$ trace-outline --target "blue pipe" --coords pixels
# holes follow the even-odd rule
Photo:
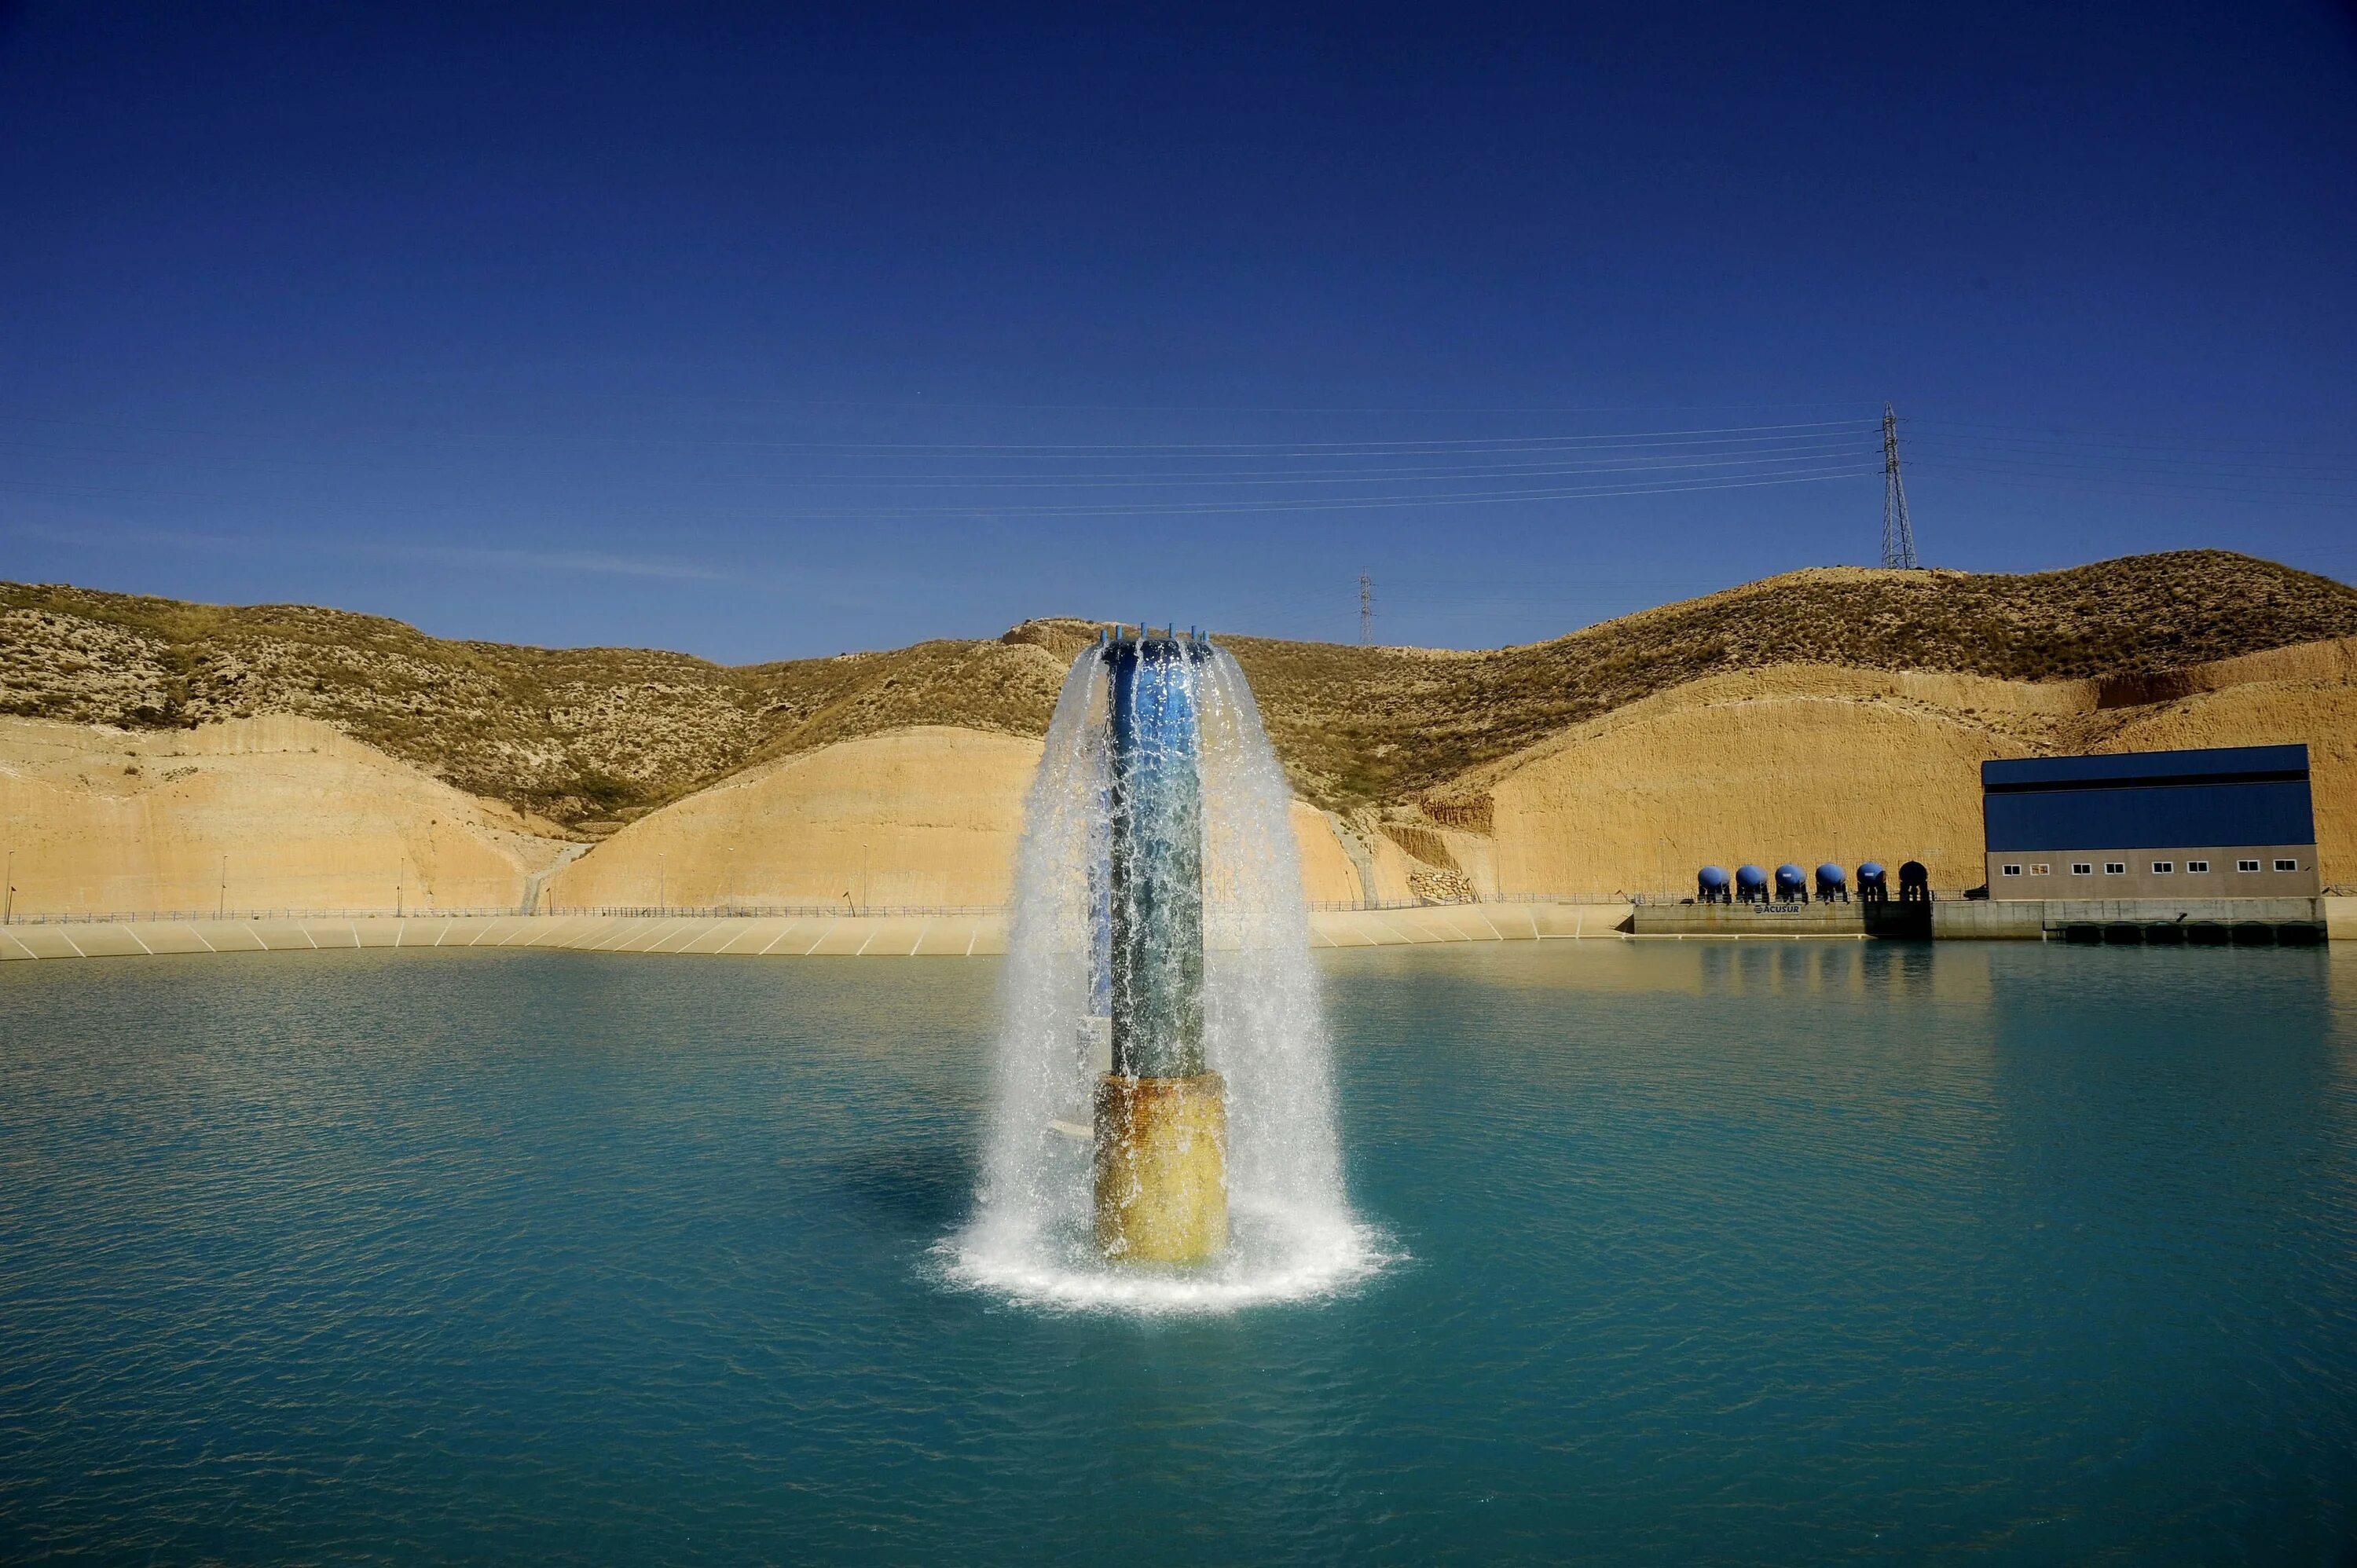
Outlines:
[[[1142,626],[1137,640],[1118,643],[1108,650],[1112,789],[1110,1001],[1114,1072],[1128,1077],[1190,1078],[1203,1071],[1202,822],[1200,729],[1193,668],[1208,660],[1209,646],[1168,636],[1147,638]]]

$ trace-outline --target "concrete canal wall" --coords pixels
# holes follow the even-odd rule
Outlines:
[[[997,912],[946,915],[672,916],[441,916],[39,922],[0,925],[0,961],[199,953],[296,952],[358,949],[525,949],[744,957],[957,957],[1004,953],[1006,918]],[[1626,904],[1509,903],[1311,912],[1312,945],[1333,948],[1618,936],[1631,912]]]
[[[0,927],[0,961],[88,957],[314,951],[361,949],[517,949],[741,957],[962,957],[1004,953],[1006,924],[1001,913],[921,915],[497,915],[16,922]],[[1870,928],[1867,905],[1809,905],[1766,908],[1603,902],[1519,902],[1313,911],[1309,917],[1313,946],[1337,948],[1623,937],[1775,940],[1927,936],[1948,940],[2120,940],[2119,927],[2309,926],[2319,939],[2357,942],[2357,897],[2273,900],[1938,901],[1924,918],[1890,904],[1891,924]]]
[[[1782,939],[2087,940],[2126,940],[2123,928],[2174,928],[2196,940],[2223,929],[2228,942],[2255,940],[2261,930],[2292,932],[2292,940],[2357,940],[2357,897],[2330,897],[2310,898],[2048,900],[1940,900],[1927,905],[1846,903],[1752,906],[1646,904],[1633,909],[1632,932],[1646,937]]]

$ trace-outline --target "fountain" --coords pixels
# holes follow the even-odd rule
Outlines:
[[[1146,638],[1116,637],[1102,657],[1109,671],[1110,844],[1105,954],[1111,1061],[1094,1096],[1093,1182],[1096,1240],[1109,1258],[1135,1262],[1199,1262],[1223,1250],[1228,1239],[1223,1081],[1203,1062],[1204,983],[1200,740],[1193,673],[1211,650],[1200,639]]]
[[[1201,635],[1119,628],[1082,651],[1067,677],[1029,797],[1016,884],[991,1119],[974,1216],[939,1250],[953,1280],[1051,1305],[1201,1311],[1330,1291],[1382,1263],[1380,1238],[1352,1219],[1343,1194],[1328,1042],[1291,826],[1292,795],[1239,666]]]

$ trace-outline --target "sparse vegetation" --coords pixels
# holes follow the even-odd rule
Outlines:
[[[621,649],[553,650],[437,639],[383,618],[294,605],[226,608],[59,586],[0,585],[0,712],[139,728],[195,725],[248,714],[292,713],[321,719],[469,790],[593,833],[767,757],[914,725],[946,724],[1029,736],[1044,732],[1064,672],[1095,625],[1070,618],[1030,621],[993,641],[933,641],[895,650],[732,668],[671,652]],[[2029,575],[1828,569],[1798,573],[1605,623],[1549,642],[1475,654],[1222,637],[1250,674],[1278,750],[1305,796],[1335,809],[1397,802],[1598,714],[1708,673],[1796,661],[1956,671],[2019,679],[2106,678],[2142,688],[2172,668],[2357,631],[2357,588],[2228,552],[2180,552]]]
[[[2019,680],[2118,678],[2148,683],[2159,672],[2256,650],[2357,633],[2357,587],[2244,555],[2222,552],[2180,552],[2125,558],[2050,574],[1996,575],[1841,568],[1806,570],[1604,623],[1548,642],[1472,654],[1222,638],[1250,675],[1275,744],[1303,793],[1330,807],[1401,801],[1569,725],[1686,682],[1722,671],[1797,662],[1956,672]]]

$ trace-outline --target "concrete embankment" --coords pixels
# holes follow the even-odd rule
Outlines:
[[[440,916],[21,923],[0,927],[0,960],[208,953],[301,952],[356,949],[521,949],[749,957],[797,956],[899,957],[990,955],[1006,950],[1006,918],[1001,913],[939,915],[678,916]],[[1334,948],[1616,936],[1630,918],[1629,905],[1516,903],[1312,912],[1312,945]]]
[[[317,951],[360,949],[518,949],[742,957],[906,957],[995,955],[1006,951],[1006,918],[997,912],[935,915],[424,916],[37,922],[0,926],[0,961],[83,957]],[[2357,897],[2311,899],[2208,901],[2218,906],[2147,901],[1942,901],[1928,908],[1929,924],[1893,905],[1890,929],[1870,928],[1863,906],[1802,906],[1777,914],[1696,906],[1522,901],[1314,912],[1309,917],[1313,946],[1333,948],[1635,937],[1710,940],[1865,940],[1880,935],[1952,940],[2122,940],[2126,929],[2309,926],[2336,941],[2357,941]]]
[[[1791,940],[1799,939],[2026,940],[2243,943],[2258,940],[2357,940],[2357,897],[2310,898],[2062,900],[1942,900],[1932,903],[1745,905],[1648,904],[1634,908],[1631,929],[1639,937]]]

